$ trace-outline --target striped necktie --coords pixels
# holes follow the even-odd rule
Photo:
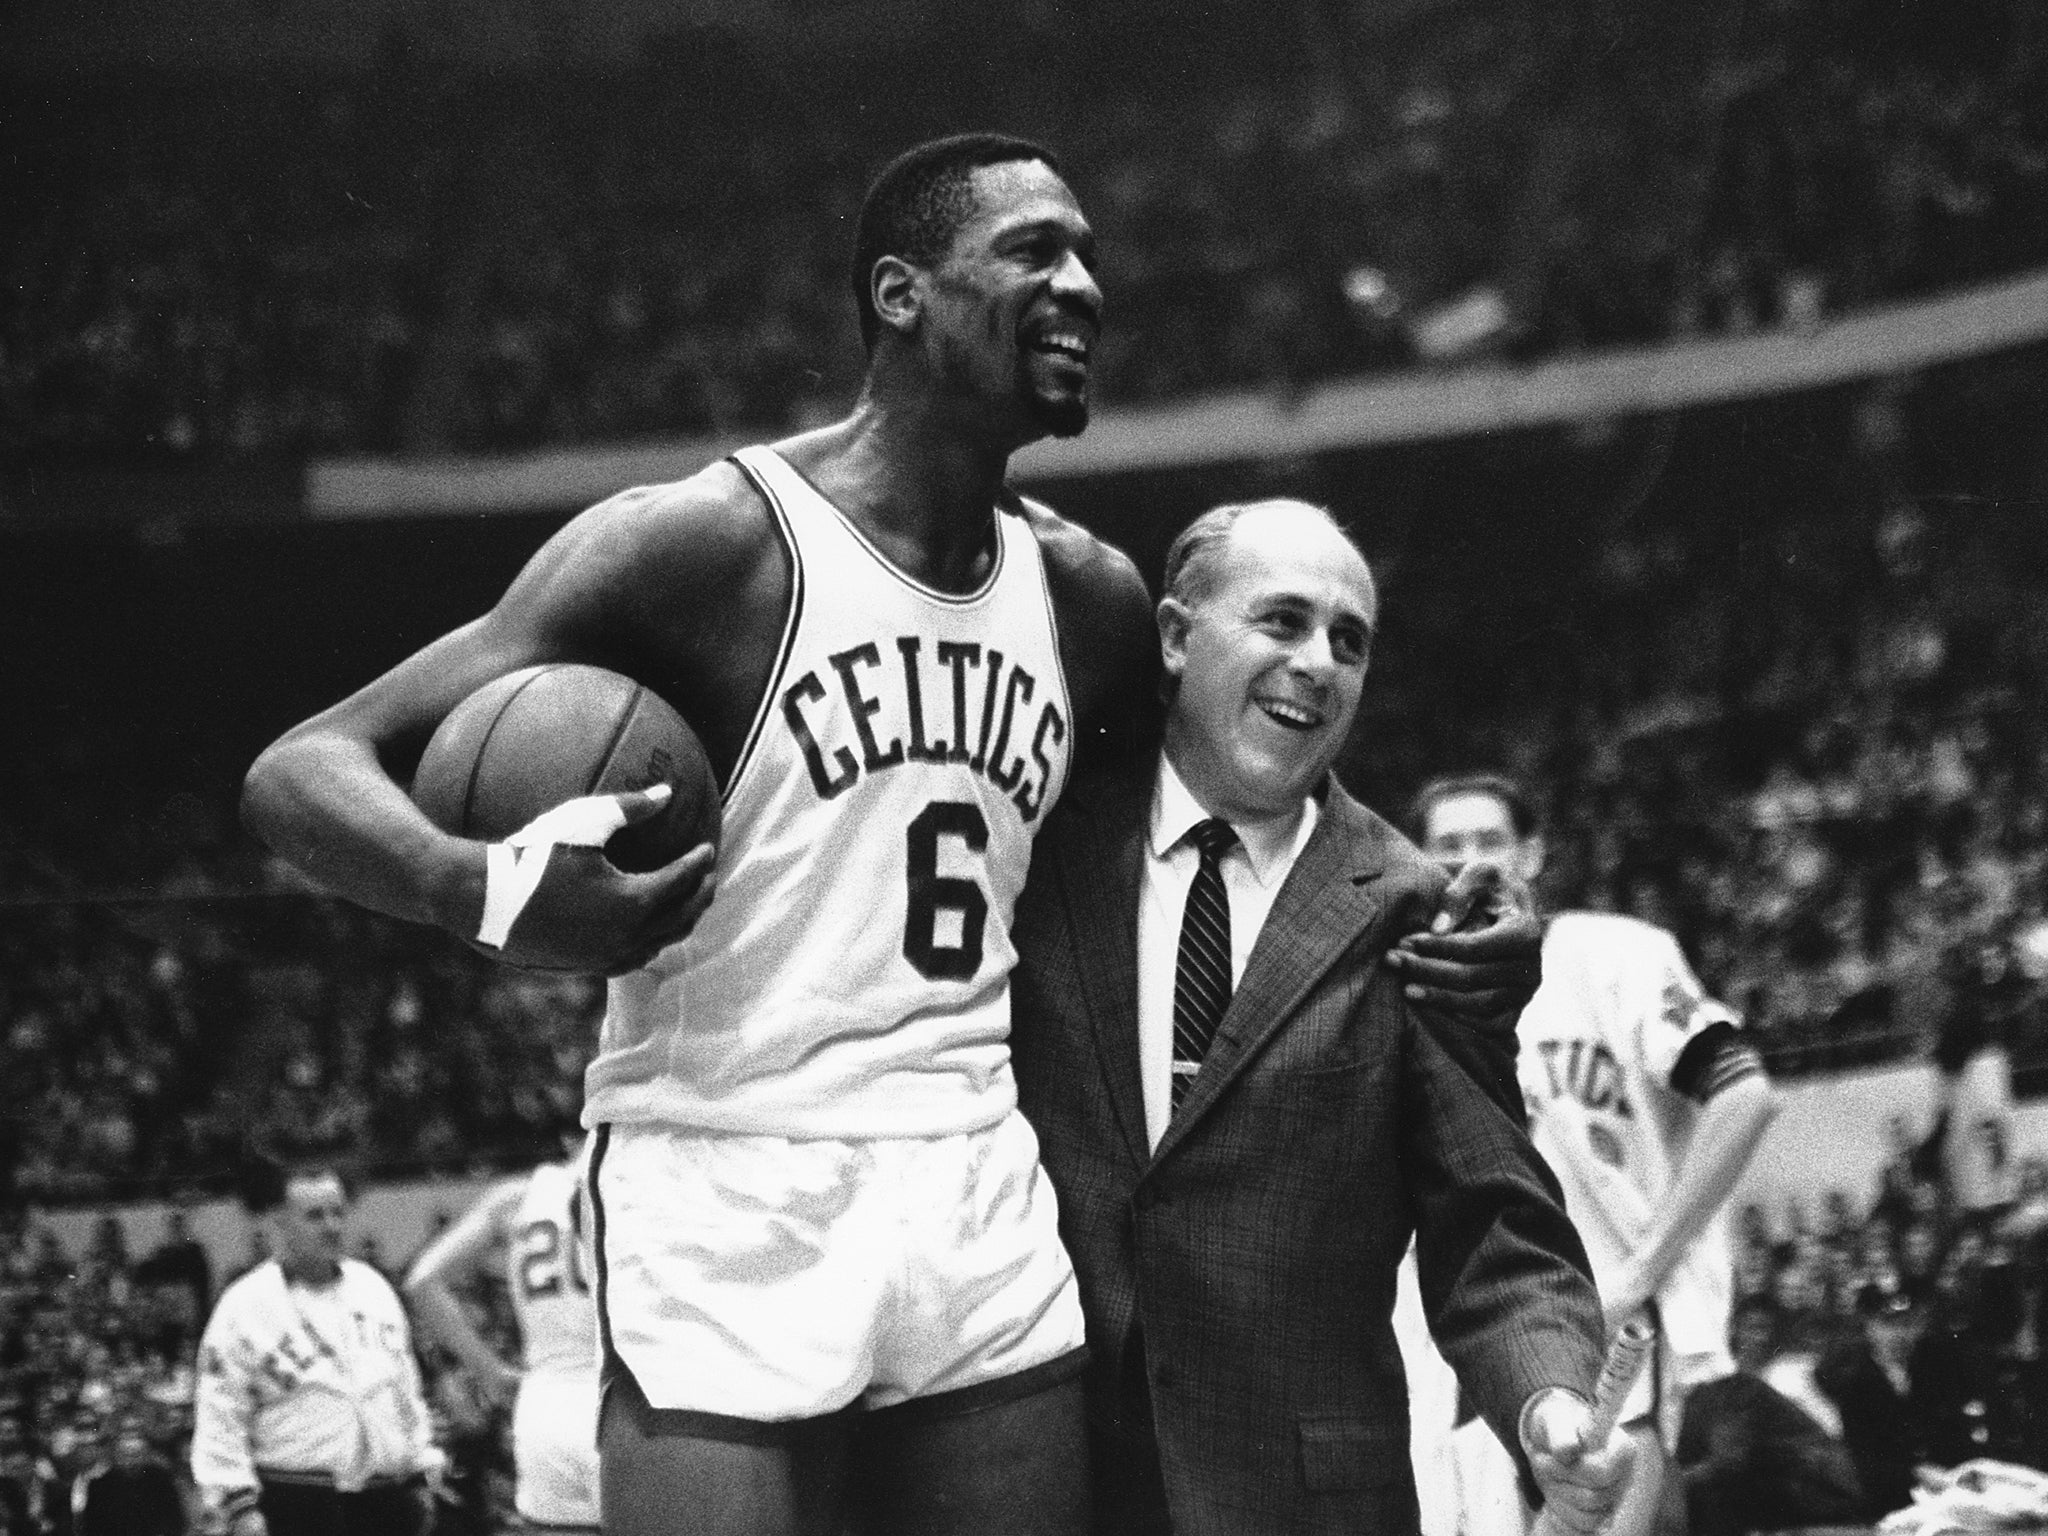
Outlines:
[[[1216,1027],[1228,1006],[1232,991],[1230,912],[1219,861],[1239,840],[1228,823],[1212,817],[1196,824],[1184,838],[1199,851],[1199,866],[1188,893],[1179,941],[1173,1012],[1173,1059],[1171,1065],[1171,1109],[1177,1111],[1195,1078]]]

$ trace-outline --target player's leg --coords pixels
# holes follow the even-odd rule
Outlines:
[[[537,1532],[594,1533],[599,1529],[599,1501],[596,1438],[600,1397],[595,1370],[530,1372],[521,1382],[513,1414],[512,1432],[515,1472],[515,1508],[523,1523],[522,1529]]]
[[[1474,1415],[1456,1426],[1449,1438],[1449,1459],[1454,1478],[1453,1501],[1456,1527],[1463,1536],[1527,1536],[1534,1515],[1525,1499],[1514,1460],[1484,1419]]]
[[[1663,1500],[1669,1477],[1669,1461],[1653,1422],[1642,1420],[1626,1426],[1625,1431],[1635,1446],[1634,1474],[1606,1529],[1606,1536],[1653,1536],[1663,1525]]]
[[[847,1475],[847,1498],[856,1529],[868,1536],[1081,1536],[1088,1528],[1087,1450],[1081,1382],[1070,1378],[1019,1396],[969,1389],[934,1399],[921,1399],[866,1415],[856,1433]]]
[[[1393,1326],[1409,1391],[1410,1453],[1417,1493],[1422,1536],[1458,1536],[1457,1480],[1451,1436],[1458,1422],[1459,1387],[1456,1375],[1430,1338],[1421,1300],[1417,1263],[1412,1242],[1398,1270]]]
[[[606,1391],[599,1421],[600,1493],[606,1536],[838,1536],[849,1426],[844,1415],[773,1426],[717,1422],[713,1416],[652,1408],[629,1374],[620,1376]]]
[[[962,1135],[876,1147],[898,1203],[904,1250],[891,1326],[879,1337],[873,1377],[848,1476],[869,1531],[896,1533],[1002,1532],[1026,1536],[1076,1536],[1087,1527],[1087,1448],[1081,1377],[1087,1358],[1077,1282],[1058,1234],[1056,1201],[1038,1161],[1036,1134],[1014,1112],[995,1126]]]
[[[873,1256],[889,1247],[889,1232],[865,1214],[869,1155],[860,1145],[605,1127],[594,1139],[589,1183],[605,1386],[599,1415],[600,1500],[610,1536],[681,1532],[720,1536],[835,1536],[846,1434],[839,1412],[857,1399],[871,1374],[871,1336],[882,1300]]]

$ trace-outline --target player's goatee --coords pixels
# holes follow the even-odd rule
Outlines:
[[[1080,435],[1088,425],[1090,412],[1089,402],[1083,395],[1055,400],[1047,400],[1041,397],[1034,400],[1034,415],[1053,437],[1068,438]]]

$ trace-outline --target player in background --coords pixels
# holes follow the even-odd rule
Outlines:
[[[1102,311],[1093,232],[1046,150],[1002,135],[967,135],[918,147],[883,170],[859,217],[851,279],[869,360],[861,394],[846,419],[734,457],[678,483],[626,491],[575,519],[536,555],[494,608],[281,738],[250,769],[242,806],[252,831],[323,884],[375,910],[440,927],[510,962],[612,974],[608,1011],[584,1096],[604,1373],[599,1452],[608,1532],[834,1532],[849,1505],[888,1532],[1073,1532],[1084,1524],[1081,1309],[1030,1127],[1018,1116],[1008,1055],[1010,920],[1035,833],[1082,754],[1153,750],[1158,656],[1147,590],[1128,558],[1007,487],[1009,455],[1036,439],[1083,430]],[[646,793],[600,800],[598,822],[552,840],[530,891],[507,884],[505,850],[440,833],[401,788],[434,727],[468,692],[513,669],[556,660],[597,664],[634,676],[679,708],[704,743],[725,803],[716,902],[705,848],[649,874],[622,875],[589,843],[658,804]],[[1412,936],[1395,964],[1479,1016],[1525,994],[1535,924],[1511,916],[1481,933]]]
[[[594,1532],[599,1526],[597,1431],[599,1367],[597,1326],[591,1286],[579,1151],[496,1184],[415,1259],[402,1288],[421,1332],[455,1354],[490,1407],[512,1409],[516,1512],[533,1530]],[[455,1290],[479,1278],[493,1263],[502,1264],[520,1339],[522,1365],[504,1360],[478,1330]]]
[[[1622,1411],[1638,1442],[1640,1472],[1610,1529],[1619,1536],[1652,1530],[1687,1388],[1733,1372],[1729,1343],[1733,1266],[1723,1210],[1777,1109],[1774,1090],[1732,1011],[1705,995],[1672,934],[1632,917],[1568,911],[1546,921],[1542,981],[1520,1018],[1518,1066],[1533,1139],[1557,1174],[1594,1268],[1610,1332],[1639,1313],[1659,1327],[1658,1352]],[[1463,1536],[1520,1536],[1529,1518],[1505,1452],[1480,1420],[1453,1429],[1443,1412],[1442,1361],[1428,1358],[1427,1339],[1404,1334],[1418,1466],[1443,1471],[1448,1434]],[[1413,822],[1422,847],[1454,873],[1476,859],[1497,859],[1533,885],[1545,852],[1527,795],[1506,777],[1487,774],[1436,779],[1416,799]]]

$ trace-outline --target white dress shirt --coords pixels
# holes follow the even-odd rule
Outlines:
[[[1201,859],[1185,835],[1208,816],[1162,753],[1151,806],[1146,859],[1141,889],[1138,947],[1139,984],[1138,1015],[1141,1074],[1149,1142],[1155,1149],[1166,1130],[1170,1110],[1173,1009],[1180,934],[1186,900]],[[1231,973],[1234,992],[1280,888],[1318,823],[1319,807],[1310,797],[1292,814],[1256,821],[1230,822],[1240,841],[1219,860],[1231,919]]]

